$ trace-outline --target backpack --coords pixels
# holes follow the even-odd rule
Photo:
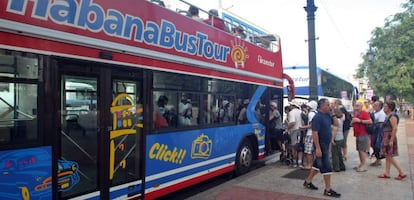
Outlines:
[[[340,108],[340,109],[345,116],[345,120],[343,122],[343,131],[347,131],[350,130],[352,117],[350,113],[343,107]]]
[[[375,124],[375,117],[374,113],[369,113],[370,117],[372,121],[372,124],[367,124],[366,123],[365,128],[368,134],[375,134],[377,130],[377,128]]]
[[[306,114],[303,112],[301,112],[301,117],[303,124],[308,124],[309,118],[308,119],[308,114]]]

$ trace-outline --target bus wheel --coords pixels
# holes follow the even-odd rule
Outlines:
[[[251,142],[249,140],[245,139],[240,147],[239,147],[236,158],[236,166],[235,175],[238,176],[246,173],[249,171],[252,164],[253,159],[252,148]]]

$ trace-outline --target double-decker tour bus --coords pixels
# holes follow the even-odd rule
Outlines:
[[[145,0],[125,0],[121,1],[105,0],[1,0],[0,5],[0,199],[153,199],[227,172],[233,172],[237,175],[248,172],[253,160],[263,159],[270,150],[267,140],[269,111],[269,101],[276,101],[281,109],[283,102],[283,74],[280,45],[278,51],[270,51],[218,29]]]
[[[319,67],[316,68],[317,82],[318,98],[326,98],[330,100],[340,99],[345,107],[349,111],[353,111],[353,105],[358,99],[358,92],[357,88],[350,82]],[[283,69],[285,73],[289,75],[293,80],[295,84],[295,96],[298,101],[302,100],[306,102],[308,101],[310,93],[309,92],[309,66],[285,66]],[[285,96],[287,94],[287,90],[285,88],[284,92]],[[289,84],[286,82],[287,86]]]

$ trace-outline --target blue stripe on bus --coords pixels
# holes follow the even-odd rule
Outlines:
[[[259,86],[253,96],[250,103],[247,109],[251,112],[247,112],[247,118],[249,122],[256,123],[260,123],[257,119],[255,115],[255,113],[256,105],[259,103],[260,99],[265,91],[266,89],[266,87],[264,86]]]

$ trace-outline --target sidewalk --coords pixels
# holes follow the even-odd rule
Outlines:
[[[359,164],[359,158],[355,146],[355,137],[353,137],[352,130],[348,138],[348,160],[345,162],[346,166],[346,172],[337,172],[333,174],[331,180],[333,189],[342,194],[341,199],[359,200],[366,199],[413,199],[413,188],[414,180],[412,176],[414,172],[414,121],[408,118],[401,120],[399,125],[397,134],[399,147],[399,156],[395,158],[400,162],[401,166],[408,176],[407,178],[401,181],[393,180],[399,174],[392,166],[391,170],[392,179],[380,179],[376,177],[383,173],[385,168],[385,159],[382,166],[373,167],[368,166],[368,172],[357,172],[352,168]],[[323,177],[319,174],[314,178],[313,183],[320,188],[317,191],[305,189],[302,184],[305,181],[301,178],[285,178],[287,174],[298,169],[291,168],[278,162],[278,153],[266,161],[266,166],[251,172],[243,176],[231,180],[219,186],[198,194],[188,199],[219,200],[228,200],[232,199],[243,200],[270,200],[281,199],[285,200],[296,199],[330,199],[330,197],[323,196],[324,184]],[[374,158],[368,161],[368,163],[374,162]],[[303,175],[308,173],[301,173]]]

